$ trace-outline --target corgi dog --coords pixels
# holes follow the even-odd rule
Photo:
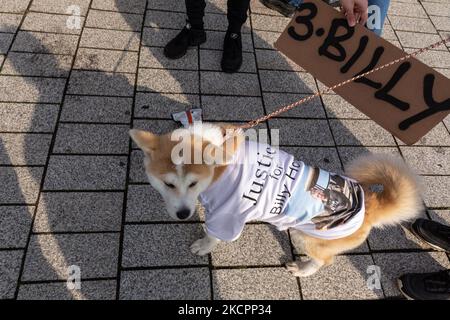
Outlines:
[[[295,251],[306,253],[308,259],[288,262],[285,267],[295,276],[300,277],[312,275],[323,266],[331,264],[337,254],[356,248],[365,241],[371,229],[400,223],[414,218],[422,212],[423,208],[417,176],[399,159],[384,155],[364,155],[349,164],[343,176],[307,165],[275,147],[265,144],[249,141],[243,131],[224,124],[200,123],[188,128],[162,135],[135,129],[130,130],[130,137],[145,154],[144,165],[150,184],[162,195],[169,215],[176,220],[187,220],[194,214],[197,200],[205,207],[205,236],[193,243],[190,248],[194,254],[205,255],[211,252],[220,241],[234,241],[239,237],[246,222],[258,220],[273,224],[280,230],[289,230]]]

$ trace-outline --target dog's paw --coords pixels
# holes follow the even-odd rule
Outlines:
[[[285,267],[290,273],[296,277],[306,277],[311,275],[318,271],[320,267],[315,263],[311,260],[307,260],[309,261],[294,261],[286,263]]]
[[[205,255],[209,253],[213,250],[214,246],[211,242],[207,237],[205,237],[195,241],[190,247],[191,252],[194,254],[201,256]]]

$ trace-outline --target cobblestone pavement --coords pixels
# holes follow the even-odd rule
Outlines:
[[[142,153],[131,144],[127,132],[131,127],[148,128],[161,133],[175,127],[169,115],[193,105],[203,107],[205,120],[244,121],[269,112],[282,104],[293,101],[317,88],[318,82],[275,50],[272,44],[289,20],[261,6],[257,0],[251,2],[251,15],[243,30],[244,64],[240,73],[230,75],[219,72],[222,41],[226,27],[225,0],[210,0],[205,17],[208,39],[205,44],[193,49],[181,60],[169,61],[162,55],[162,46],[184,26],[184,2],[178,0],[0,0],[0,299],[221,299],[235,298],[280,299],[374,299],[399,297],[394,279],[404,272],[432,271],[450,267],[448,255],[425,247],[403,227],[373,231],[366,243],[356,250],[338,257],[336,263],[313,276],[299,280],[290,276],[283,267],[284,262],[293,259],[293,250],[288,235],[261,223],[249,224],[238,242],[222,245],[208,257],[196,257],[187,248],[202,232],[202,215],[187,223],[174,223],[165,213],[159,196],[148,185],[142,169]],[[385,152],[400,155],[423,176],[425,188],[423,198],[428,208],[427,218],[450,223],[450,116],[415,145],[407,147],[336,95],[328,96],[269,121],[266,127],[281,129],[282,147],[305,161],[340,172],[344,163],[366,151]],[[393,0],[383,36],[406,51],[433,43],[450,34],[450,0]],[[440,47],[421,56],[425,63],[450,78],[450,47]],[[81,267],[82,290],[68,290],[66,281],[71,264]],[[73,4],[81,9],[81,29],[67,29],[67,8]],[[369,289],[366,283],[370,265],[380,266],[382,289]]]

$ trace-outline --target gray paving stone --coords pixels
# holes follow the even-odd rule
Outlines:
[[[115,30],[108,30],[98,29],[84,28],[82,36],[80,42],[80,47],[98,48],[109,49],[123,50],[134,51],[138,51],[139,47],[140,39],[139,41],[140,34],[136,32]]]
[[[131,165],[129,178],[131,183],[148,183],[148,179],[145,172],[144,164],[143,159],[144,161],[144,153],[140,150],[133,150],[131,154]]]
[[[156,134],[164,134],[174,130],[174,129],[179,128],[181,126],[172,120],[136,120],[133,122],[134,128],[151,131],[152,132]]]
[[[200,50],[200,66],[201,70],[217,71],[221,71],[221,61],[223,53],[222,51],[214,50]],[[243,60],[241,68],[240,67],[239,72],[256,72],[256,64],[254,54],[249,52],[243,52]]]
[[[204,232],[201,224],[152,224],[150,225],[126,225],[124,231],[124,238],[122,262],[122,267],[138,267],[188,265],[204,265],[208,263],[208,256],[199,256],[192,254],[189,248],[191,244],[199,238],[204,236]]]
[[[450,203],[450,192],[443,192],[443,190],[449,190],[450,186],[450,176],[424,176],[422,177],[424,192],[423,196],[425,204],[429,207],[448,207]]]
[[[66,34],[81,34],[81,28],[79,29],[71,25],[68,20],[69,16],[33,12],[29,12],[26,16],[21,26],[21,30],[39,31],[46,32],[50,32]],[[85,17],[79,17],[80,21],[80,27],[83,25]]]
[[[282,118],[289,117],[316,118],[326,118],[325,111],[319,98],[315,98],[292,109],[288,111],[277,116]],[[263,93],[265,107],[268,113],[272,112],[284,106],[288,105],[301,99],[308,96],[307,94],[277,93]]]
[[[342,170],[340,161],[338,153],[335,147],[282,147],[281,149],[293,155],[298,159],[306,163],[307,164],[316,166],[330,171],[337,172],[341,172]]]
[[[430,51],[425,52],[417,56],[417,59],[421,61],[427,65],[433,68],[445,68],[449,69],[450,67],[450,52],[434,50],[430,50]],[[410,49],[408,50],[404,50],[409,53],[409,52],[414,51],[414,49]]]
[[[72,56],[29,53],[24,53],[10,52],[2,69],[0,74],[9,75],[36,76],[61,77],[67,77],[71,68]]]
[[[4,55],[0,55],[0,65],[2,65],[4,60],[5,60],[5,56]]]
[[[252,14],[255,13],[260,14],[273,15],[282,16],[278,12],[268,8],[262,4],[259,0],[251,0],[250,3],[251,10]]]
[[[143,15],[124,13],[94,10],[90,10],[86,22],[86,27],[109,29],[121,30],[130,31],[135,31],[140,32],[142,26],[143,20]]]
[[[441,2],[443,3],[433,3],[423,2],[422,4],[425,9],[425,10],[429,15],[440,16],[445,16],[450,17],[450,5],[449,3],[445,3],[445,0]]]
[[[137,66],[138,56],[137,52],[116,51],[99,49],[95,49],[79,48],[75,62],[74,69],[95,70],[110,72],[122,72],[135,73]]]
[[[344,166],[360,156],[365,155],[369,153],[382,154],[387,154],[392,156],[401,157],[399,152],[396,147],[375,147],[355,146],[350,147],[338,147],[338,151],[344,165]]]
[[[73,55],[76,51],[78,40],[78,35],[44,33],[27,31],[19,31],[13,44],[11,50],[14,51],[22,51],[40,53],[66,54]]]
[[[251,268],[249,269],[225,269],[213,270],[212,277],[213,275],[212,283],[213,285],[214,299],[219,300],[237,299],[250,300],[282,299],[285,300],[296,300],[300,299],[300,294],[296,278],[291,275],[285,268]]]
[[[407,162],[414,170],[420,174],[442,174],[444,175],[450,173],[450,148],[446,147],[401,147],[402,153]]]
[[[280,32],[284,31],[284,30],[290,22],[292,18],[288,18],[281,16],[270,16],[270,17],[266,15],[252,14],[252,25],[254,29],[254,30],[258,30],[271,31]]]
[[[26,10],[30,1],[31,0],[3,0],[0,4],[0,12],[20,13],[24,13]]]
[[[40,78],[32,77],[34,78],[10,76],[0,76],[0,101],[13,102],[29,102],[52,103],[60,103],[62,99],[66,79],[50,78]]]
[[[138,91],[162,92],[169,93],[199,93],[199,76],[197,71],[172,70],[154,69],[139,69],[138,78]]]
[[[31,225],[35,207],[29,206],[0,206],[0,248],[25,248],[27,241]]]
[[[32,235],[26,256],[22,279],[24,281],[60,280],[69,278],[69,266],[74,265],[79,266],[83,279],[107,277],[116,277],[117,273],[119,246],[119,233],[103,234],[50,234]]]
[[[431,34],[412,32],[397,31],[397,34],[401,43],[404,47],[413,48],[422,48],[430,45],[442,40],[438,34]],[[436,48],[438,50],[446,50],[445,46],[441,46]]]
[[[152,47],[155,46],[159,47],[163,47],[181,31],[174,29],[170,29],[152,28],[146,27],[143,29],[142,40],[142,46],[148,46]]]
[[[48,134],[22,134],[0,133],[0,165],[44,165],[48,154],[52,136]]]
[[[1,13],[0,14],[0,20],[1,22],[0,27],[0,31],[8,33],[15,33],[17,30],[23,17],[22,14]]]
[[[34,232],[83,232],[106,231],[120,231],[121,227],[122,210],[124,194],[120,192],[97,193],[89,192],[45,192],[41,194],[36,214],[34,225]]]
[[[381,281],[384,293],[388,297],[402,296],[397,286],[397,279],[402,275],[408,273],[421,273],[438,271],[444,269],[448,269],[450,266],[448,259],[444,253],[431,252],[429,253],[424,252],[422,253],[390,253],[374,254],[375,263],[381,268]]]
[[[399,226],[393,227],[388,227],[381,229],[372,229],[368,239],[370,246],[371,250],[413,249],[425,249],[429,247],[415,237],[407,228]],[[425,219],[425,216],[421,217]]]
[[[60,124],[57,132],[55,144],[53,150],[54,153],[66,153],[103,154],[124,154],[128,153],[129,141],[128,133],[129,129],[129,125],[116,125],[94,124]]]
[[[148,10],[145,19],[145,26],[155,28],[182,29],[186,24],[186,13],[174,12],[162,11]]]
[[[140,67],[154,68],[173,69],[198,70],[198,50],[192,49],[187,50],[186,55],[179,59],[169,59],[165,57],[163,52],[164,48],[154,47],[142,47],[139,62]]]
[[[206,3],[206,5],[205,12],[209,12],[216,13],[226,14],[227,10],[227,2],[223,0],[208,0]]]
[[[87,122],[107,122],[109,123],[116,122],[120,123],[129,122],[131,117],[131,110],[133,101],[132,98],[114,97],[77,96],[66,95],[62,110],[61,117],[61,121]]]
[[[5,54],[7,53],[12,41],[14,37],[14,34],[2,33],[0,33],[0,54]]]
[[[396,30],[409,31],[422,32],[431,33],[435,33],[436,31],[433,25],[428,18],[417,18],[398,16],[390,16],[389,19],[393,28]]]
[[[126,173],[127,157],[111,156],[51,156],[48,167],[44,187],[47,190],[94,190],[124,189],[126,177]]]
[[[228,27],[228,21],[227,16],[223,14],[205,13],[205,15],[203,19],[204,21],[204,25],[205,29],[209,30],[222,31],[226,31]],[[250,26],[249,19],[247,19],[247,20],[242,27],[241,30],[242,33],[249,33],[250,31]]]
[[[450,31],[450,21],[449,17],[444,17],[430,16],[430,18],[433,23],[436,27],[437,30],[441,30]]]
[[[126,220],[128,222],[167,222],[165,221],[173,222],[173,219],[168,214],[163,199],[157,191],[149,185],[129,185],[128,190]],[[198,202],[196,212],[190,220],[191,221],[204,221],[204,210]]]
[[[277,119],[269,120],[269,126],[271,130],[278,129],[280,134],[280,140],[282,145],[309,146],[333,146],[334,144],[328,124],[326,120],[303,120]]]
[[[298,71],[304,71],[304,69],[298,65],[293,62],[282,53],[274,50],[264,50],[258,49],[255,51],[256,55],[259,69],[273,69],[277,70]]]
[[[337,145],[359,145],[392,146],[396,144],[391,134],[371,120],[331,120],[330,123]]]
[[[30,8],[31,11],[36,11],[48,13],[69,14],[75,13],[71,10],[71,6],[75,6],[78,8],[80,16],[85,16],[88,10],[90,0],[59,0],[56,2],[52,0],[33,0],[32,4]]]
[[[143,14],[145,10],[145,5],[146,1],[138,0],[92,0],[91,8],[95,9],[108,10],[122,12],[139,13]]]
[[[257,74],[228,74],[221,72],[215,72],[201,71],[201,91],[205,94],[222,94],[233,95],[256,96],[260,96],[260,91]]]
[[[431,219],[442,224],[449,225],[450,225],[450,210],[428,210],[429,216],[430,214]]]
[[[374,265],[372,258],[368,255],[353,255],[351,256],[338,256],[333,264],[329,266],[321,268],[317,273],[309,277],[301,278],[301,286],[304,299],[331,299],[335,300],[350,299],[379,299],[384,297],[382,289],[369,289],[367,285],[367,280],[370,275],[367,271],[369,266]]]
[[[221,31],[207,31],[207,39],[205,43],[200,46],[200,48],[205,49],[212,49],[221,50],[223,49],[223,45],[225,34],[225,32]],[[253,52],[253,44],[251,35],[247,33],[242,33],[242,48],[243,52]],[[164,46],[168,40],[173,37],[167,37],[163,45]]]
[[[220,243],[212,253],[212,262],[215,267],[224,266],[246,266],[269,265],[283,265],[287,262],[293,260],[290,244],[287,232],[281,232],[272,226],[263,224],[252,224],[245,227],[239,239],[235,241]]]
[[[399,2],[392,2],[389,6],[389,15],[391,16],[396,15],[412,17],[427,18],[427,15],[420,3],[411,3],[407,5],[403,3]]]
[[[257,97],[247,97],[225,96],[206,96],[202,96],[202,100],[203,118],[205,121],[210,120],[232,120],[237,121],[246,119],[249,120],[262,116],[264,113],[264,109],[262,103],[261,98]]]
[[[413,145],[418,146],[431,146],[450,146],[450,135],[449,135],[447,130],[443,124],[444,123],[440,123],[437,125],[432,129],[423,137],[417,142]],[[401,140],[397,139],[396,139],[399,145],[405,145]]]
[[[194,108],[200,106],[199,96],[192,94],[175,94],[153,93],[143,93],[139,92],[136,96],[134,115],[138,117],[162,118],[171,119],[171,113],[184,111],[190,108]]]
[[[260,76],[262,89],[263,91],[276,92],[304,93],[311,93],[317,91],[317,87],[315,83],[314,79],[309,73],[299,72],[275,71],[264,70],[260,70]]]
[[[329,94],[321,96],[327,113],[328,118],[361,119],[367,119],[369,118],[355,107],[342,98],[341,96],[337,95],[327,95]]]
[[[27,132],[52,132],[56,124],[59,106],[55,105],[37,104],[4,103],[0,103],[0,131],[5,132],[16,132],[20,131]]]
[[[19,277],[21,264],[22,260],[23,251],[0,251],[0,299],[10,299],[14,298],[14,296]]]
[[[152,0],[152,1],[148,3],[148,9],[153,9],[168,10],[170,7],[170,11],[185,12],[185,3],[177,0]]]
[[[43,172],[43,167],[4,167],[0,172],[0,179],[2,182],[3,188],[0,189],[0,203],[9,204],[34,204],[37,200]]]
[[[125,271],[121,272],[120,299],[125,300],[195,300],[209,300],[211,295],[210,282],[210,276],[208,268],[182,268],[178,269],[161,269],[151,270]]]
[[[279,32],[266,31],[258,30],[253,30],[254,44],[255,48],[264,49],[269,49],[274,50],[274,45],[275,41],[279,38],[280,34]]]
[[[25,284],[20,285],[17,300],[115,300],[117,286],[116,281],[110,280],[104,280],[102,281],[81,281],[81,290],[68,290],[66,282],[47,283]]]
[[[116,73],[106,72],[84,71],[74,71],[71,74],[67,91],[70,94],[86,94],[110,96],[133,96],[134,90],[135,75],[133,74]]]

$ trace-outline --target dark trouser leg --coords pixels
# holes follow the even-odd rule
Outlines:
[[[205,8],[206,5],[205,0],[185,0],[186,10],[189,22],[194,29],[203,29],[203,20]]]
[[[246,22],[247,17],[247,13],[249,6],[250,0],[228,0],[227,6],[228,8],[227,16],[229,25],[228,28],[229,31],[235,33],[240,33],[242,25]]]

